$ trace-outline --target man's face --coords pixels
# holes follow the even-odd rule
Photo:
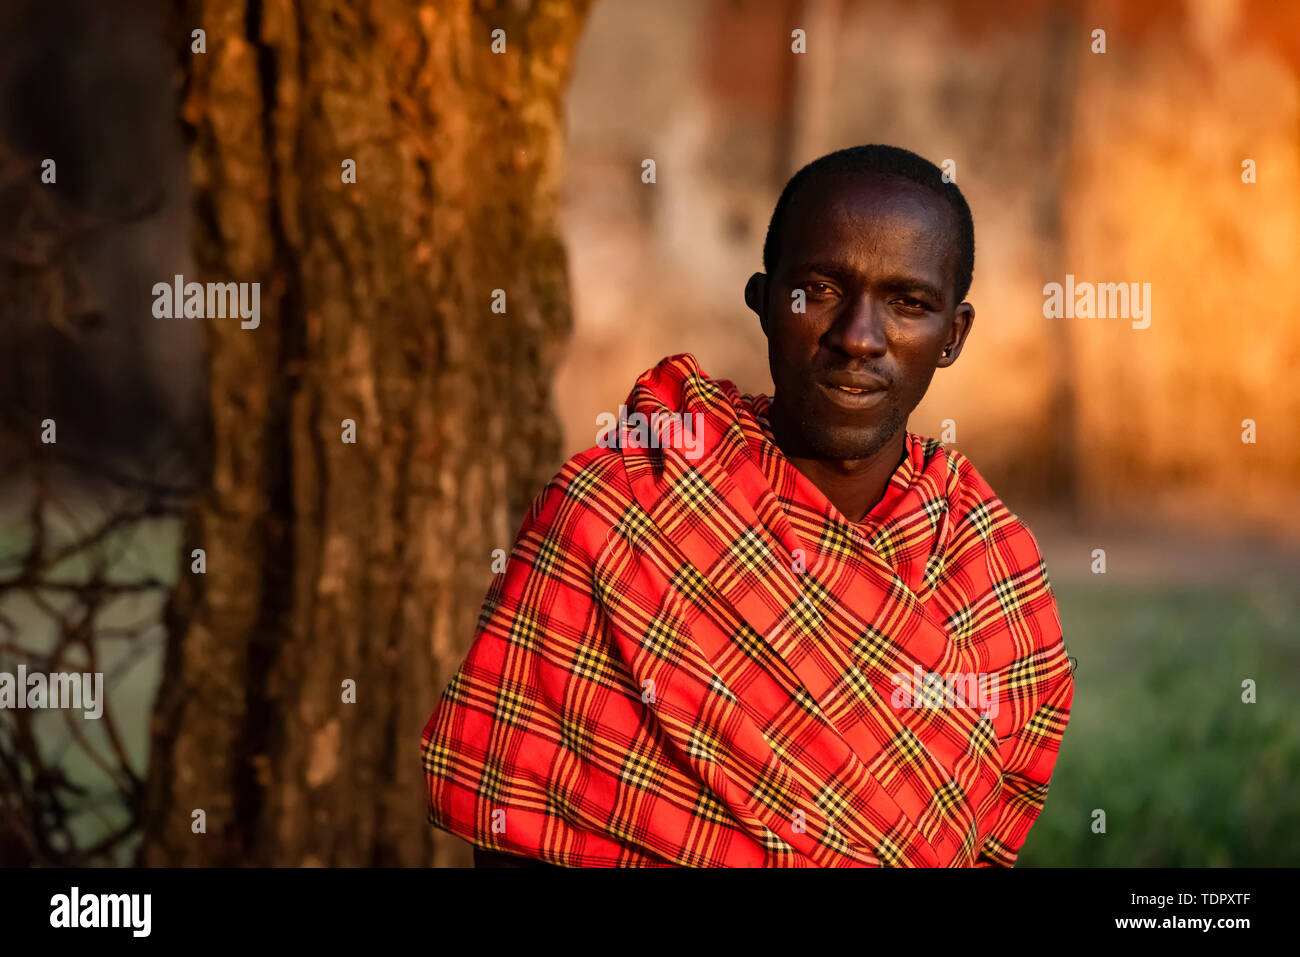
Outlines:
[[[925,393],[936,368],[955,361],[975,314],[969,303],[956,304],[954,282],[957,251],[956,216],[942,198],[902,178],[869,174],[821,175],[798,189],[787,211],[779,257],[770,276],[755,273],[746,289],[746,301],[763,321],[769,344],[769,361],[775,388],[773,419],[779,434],[796,446],[787,454],[818,459],[854,460],[870,457],[895,437]],[[796,291],[803,292],[804,312],[795,311]]]

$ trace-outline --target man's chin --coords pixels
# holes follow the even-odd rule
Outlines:
[[[830,432],[806,434],[806,447],[813,457],[818,459],[848,461],[870,458],[886,445],[889,437],[880,435],[873,431],[867,434],[842,430],[837,430]]]
[[[888,445],[905,425],[906,420],[890,414],[885,420],[867,427],[833,426],[823,422],[810,422],[805,419],[804,438],[805,447],[816,459],[850,461],[870,458]]]

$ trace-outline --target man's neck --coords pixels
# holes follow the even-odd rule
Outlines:
[[[905,428],[901,428],[880,450],[865,458],[850,460],[832,460],[806,457],[785,453],[788,460],[819,489],[838,510],[851,522],[858,523],[880,502],[891,478],[905,457],[906,449]],[[780,431],[774,429],[778,445],[784,453],[787,447],[782,444]]]

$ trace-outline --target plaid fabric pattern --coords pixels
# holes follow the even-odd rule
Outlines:
[[[474,642],[423,731],[430,822],[481,847],[571,866],[1011,866],[1041,808],[1070,711],[1073,683],[1051,586],[1034,538],[960,454],[908,432],[905,457],[877,507],[859,524],[850,523],[780,452],[770,436],[769,401],[703,375],[691,355],[669,357],[640,377],[626,404],[631,412],[702,413],[702,455],[680,447],[593,448],[572,458],[533,502],[506,565],[487,596]],[[924,673],[983,675],[997,696],[985,713],[974,699],[897,701],[899,679]]]

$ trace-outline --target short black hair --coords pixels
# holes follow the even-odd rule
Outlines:
[[[919,155],[901,148],[879,144],[870,144],[841,149],[814,160],[797,171],[786,184],[778,200],[768,227],[763,250],[764,272],[772,274],[781,245],[783,226],[789,204],[799,188],[817,175],[835,173],[871,173],[895,175],[924,187],[946,200],[956,216],[958,231],[958,256],[955,271],[956,302],[963,301],[972,283],[974,260],[974,232],[972,215],[967,202],[955,182],[945,182],[941,169]]]

